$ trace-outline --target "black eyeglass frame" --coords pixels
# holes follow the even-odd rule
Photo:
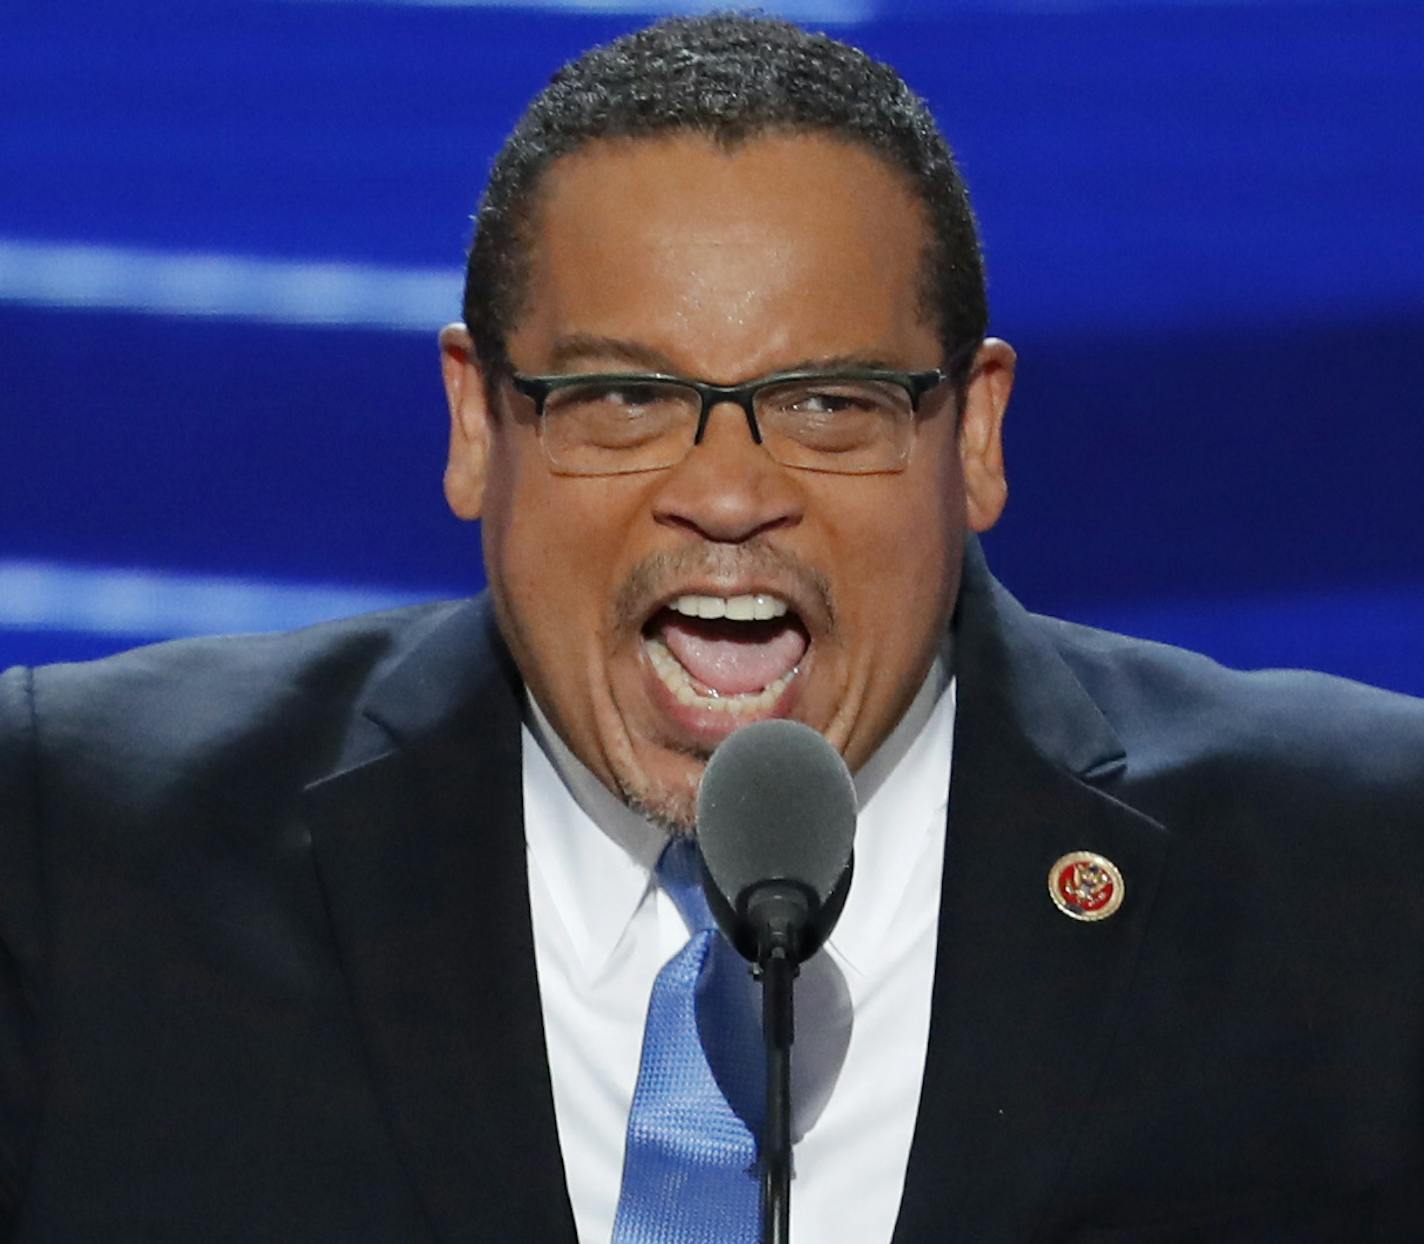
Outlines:
[[[918,416],[923,396],[941,384],[950,383],[955,391],[956,412],[976,374],[973,364],[985,338],[980,335],[967,340],[937,368],[909,372],[880,367],[799,369],[771,373],[739,385],[721,385],[676,374],[651,372],[597,372],[530,375],[518,372],[507,363],[500,369],[517,392],[533,401],[536,418],[542,429],[548,396],[559,390],[586,384],[675,385],[696,393],[700,404],[697,426],[684,455],[702,442],[713,405],[731,401],[742,409],[754,444],[765,445],[755,410],[756,397],[764,388],[791,383],[850,381],[861,380],[894,384],[905,390],[910,400],[910,417]],[[551,460],[556,470],[567,469],[573,474],[617,474],[662,468],[652,466],[610,471],[563,468]],[[809,464],[794,464],[812,470],[823,469]],[[886,468],[892,470],[904,469],[904,458],[897,466]],[[850,471],[837,473],[859,474],[876,472]],[[912,446],[906,445],[906,459]],[[545,440],[546,455],[551,451]]]
[[[549,375],[526,375],[511,371],[509,380],[516,390],[534,401],[536,416],[542,419],[546,400],[550,394],[559,390],[587,384],[674,385],[696,392],[702,404],[692,445],[701,444],[712,407],[725,402],[736,404],[744,412],[754,444],[763,444],[754,409],[755,397],[764,389],[790,383],[812,382],[865,381],[893,384],[905,389],[911,400],[911,414],[917,414],[921,400],[929,391],[950,379],[950,373],[940,368],[911,372],[872,368],[856,369],[806,370],[774,373],[739,385],[725,386],[671,374],[622,372],[576,373]]]

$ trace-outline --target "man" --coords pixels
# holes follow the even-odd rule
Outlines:
[[[749,1239],[730,1218],[686,1231],[676,1174],[652,1189],[663,1215],[631,1225],[640,1069],[658,1036],[644,1021],[662,964],[689,938],[657,863],[666,843],[694,834],[694,793],[709,752],[741,721],[788,715],[821,731],[847,758],[862,801],[855,882],[842,924],[803,982],[793,1229],[798,1240],[1413,1240],[1420,1235],[1424,906],[1424,712],[1418,703],[1310,674],[1234,675],[1197,656],[1029,616],[989,577],[973,534],[993,526],[1007,498],[1000,436],[1015,358],[987,329],[977,241],[963,186],[929,114],[892,72],[845,46],[770,20],[726,17],[664,23],[580,58],[535,101],[497,162],[476,224],[463,327],[441,337],[452,427],[446,492],[457,514],[481,520],[490,596],[264,638],[177,643],[86,667],[10,672],[0,684],[1,1219],[11,1240]]]

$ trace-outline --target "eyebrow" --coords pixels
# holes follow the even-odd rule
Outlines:
[[[551,350],[550,361],[554,370],[560,370],[572,364],[613,359],[630,366],[662,372],[676,372],[677,368],[668,356],[651,347],[632,340],[582,333],[575,333],[558,339]]]
[[[558,339],[550,352],[551,368],[561,371],[572,365],[615,360],[620,364],[661,374],[686,376],[685,372],[666,354],[650,346],[633,340],[583,333],[576,333]],[[847,353],[834,355],[810,356],[781,365],[771,375],[801,371],[873,370],[914,371],[913,367],[886,361],[883,357],[867,353]]]

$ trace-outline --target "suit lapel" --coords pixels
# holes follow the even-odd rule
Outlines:
[[[441,1239],[573,1239],[573,1227],[557,1136],[545,1050],[528,902],[522,812],[519,683],[495,634],[486,603],[454,610],[375,690],[348,738],[337,773],[308,787],[306,809],[329,911],[377,1086],[407,1166]]]
[[[1163,828],[1106,793],[1124,764],[1121,746],[1108,724],[1035,623],[993,582],[975,545],[968,550],[955,657],[959,698],[931,1032],[915,1140],[895,1240],[900,1244],[943,1238],[1022,1241],[1031,1238],[1071,1155],[1075,1135],[1092,1126],[1090,1096],[1098,1083],[1135,963],[1169,840]],[[1070,920],[1048,898],[1048,873],[1059,856],[1078,849],[1098,852],[1117,864],[1125,878],[1125,900],[1115,916],[1094,924]]]

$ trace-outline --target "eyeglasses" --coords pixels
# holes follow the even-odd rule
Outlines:
[[[511,378],[514,389],[533,400],[547,459],[557,472],[574,475],[607,475],[664,469],[678,464],[703,437],[713,405],[732,402],[743,410],[752,439],[776,461],[790,467],[842,474],[867,474],[902,471],[909,458],[920,399],[950,375],[941,369],[913,372],[874,369],[781,372],[737,386],[722,386],[670,375],[635,373],[608,373],[530,376],[514,373]]]

